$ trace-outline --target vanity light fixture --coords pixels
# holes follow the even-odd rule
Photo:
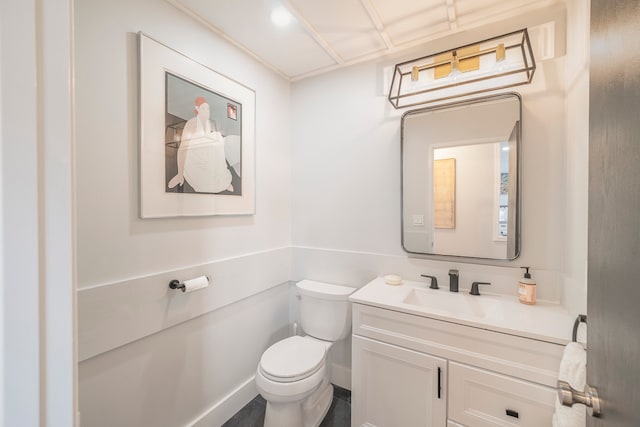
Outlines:
[[[530,83],[534,74],[536,66],[527,29],[517,31],[436,54],[423,57],[397,64],[395,67],[388,99],[395,108],[400,108],[447,100],[454,98]]]

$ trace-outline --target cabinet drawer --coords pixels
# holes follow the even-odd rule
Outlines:
[[[561,345],[443,321],[360,304],[353,304],[353,334],[359,335],[440,357],[527,380],[552,387],[556,384],[560,362],[564,349]]]
[[[555,407],[556,392],[552,388],[535,384],[476,368],[456,363],[449,362],[449,418],[453,421],[465,425],[476,427],[515,426],[528,426],[533,427],[550,426]]]

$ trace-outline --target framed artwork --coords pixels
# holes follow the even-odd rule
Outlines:
[[[140,217],[145,218],[215,215],[255,214],[255,91],[212,70],[140,32],[139,37],[140,131],[139,163],[140,167]]]

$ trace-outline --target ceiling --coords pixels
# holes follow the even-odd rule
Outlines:
[[[167,0],[284,77],[293,81],[393,53],[453,34],[548,7],[560,0],[194,0]],[[278,27],[271,20],[271,12],[278,7],[284,7],[293,18],[287,26]]]

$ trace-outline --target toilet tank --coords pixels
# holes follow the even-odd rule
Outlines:
[[[296,284],[300,299],[299,310],[302,328],[306,334],[316,338],[328,341],[337,341],[348,336],[351,330],[351,304],[348,300],[348,296],[357,288],[336,285],[308,280],[302,280]]]

